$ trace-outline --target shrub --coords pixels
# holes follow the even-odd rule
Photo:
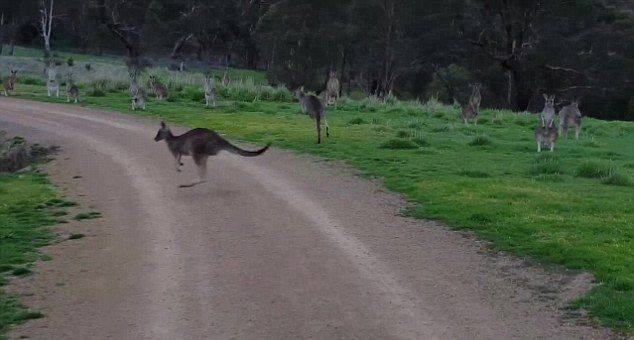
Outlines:
[[[205,99],[204,92],[197,88],[189,87],[184,89],[183,94],[184,97],[189,99],[195,102],[204,102]]]
[[[33,85],[44,86],[47,84],[46,83],[42,78],[27,76],[25,76],[20,79],[20,83],[27,85]]]
[[[362,118],[358,117],[353,119],[348,122],[348,125],[359,125],[366,124],[366,123]]]
[[[412,135],[411,134],[409,131],[403,130],[399,130],[396,135],[400,138],[408,138]]]
[[[486,135],[476,135],[468,144],[471,146],[487,146],[491,144],[492,144],[492,142],[490,138]]]
[[[465,170],[458,172],[458,175],[474,178],[487,178],[491,176],[487,173],[482,171],[472,170]]]
[[[106,95],[106,94],[103,90],[99,89],[94,89],[86,93],[89,95],[87,96],[96,97],[105,97]]]
[[[588,161],[581,164],[577,169],[575,173],[577,177],[594,178],[601,178],[610,176],[614,171],[613,167],[611,165],[603,163],[599,163],[595,161]]]
[[[532,167],[529,169],[529,173],[533,175],[556,174],[563,174],[561,163],[557,156],[551,153],[542,153],[535,157]]]
[[[613,172],[607,176],[602,178],[601,182],[604,184],[608,185],[621,186],[632,186],[632,182],[630,178],[625,175],[621,174],[617,172]]]
[[[72,56],[68,58],[66,62],[69,67],[75,66],[74,65],[74,60]]]
[[[417,148],[417,145],[416,145],[412,142],[408,140],[398,139],[392,139],[383,143],[380,147],[386,149],[402,150],[405,149],[413,149]]]
[[[84,66],[86,70],[86,71],[90,72],[92,70],[92,66],[91,63],[86,63]]]
[[[431,144],[427,138],[425,136],[422,131],[414,131],[416,132],[412,133],[411,140],[417,145],[421,147],[429,146]]]

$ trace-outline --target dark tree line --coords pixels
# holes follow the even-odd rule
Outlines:
[[[562,101],[581,97],[584,111],[595,117],[634,120],[634,4],[621,0],[525,0],[521,1],[499,0],[237,0],[56,0],[52,42],[53,48],[95,53],[125,53],[131,67],[142,66],[148,56],[167,58],[177,67],[194,63],[267,69],[269,81],[295,87],[301,85],[317,91],[323,90],[328,72],[333,69],[337,71],[346,91],[386,97],[392,94],[405,98],[423,98],[434,96],[447,103],[464,96],[470,83],[480,82],[484,85],[485,105],[523,110],[540,110],[542,93],[555,93]],[[43,5],[41,0],[0,0],[0,37],[9,53],[12,45],[23,44],[42,47],[40,11]]]

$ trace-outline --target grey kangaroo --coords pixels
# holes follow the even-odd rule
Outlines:
[[[17,70],[9,69],[9,75],[5,81],[4,80],[3,84],[4,95],[8,97],[15,88],[15,84],[17,83],[18,79],[18,72]]]
[[[68,73],[68,80],[66,85],[67,89],[67,102],[69,102],[73,101],[74,103],[78,103],[79,99],[79,90],[78,86],[74,83],[71,73]]]
[[[579,109],[579,100],[577,99],[572,101],[570,105],[564,107],[560,110],[559,115],[560,124],[559,129],[559,134],[567,139],[568,129],[571,125],[575,127],[575,139],[579,140],[579,136],[581,129],[582,121],[582,117],[581,113]]]
[[[160,101],[167,99],[168,91],[168,90],[167,86],[159,82],[159,81],[155,75],[150,75],[149,79],[150,83],[151,86],[155,94],[157,100]]]
[[[215,85],[215,81],[213,75],[205,75],[204,80],[204,86],[205,106],[207,107],[211,106],[216,107],[216,101],[217,93]]]
[[[341,87],[339,80],[337,78],[337,74],[335,70],[331,70],[329,74],[329,78],[326,85],[326,102],[329,106],[334,103],[338,100],[340,95]]]
[[[551,152],[554,151],[555,143],[558,138],[558,129],[554,123],[554,111],[555,113],[554,105],[555,95],[549,96],[544,93],[545,102],[545,106],[541,114],[540,121],[536,127],[535,134],[537,146],[537,151],[541,153],[542,146],[549,146]]]
[[[301,109],[304,114],[308,114],[311,118],[315,120],[316,124],[317,134],[317,144],[321,144],[321,126],[323,120],[325,127],[326,131],[326,135],[329,139],[330,135],[330,129],[325,117],[326,115],[326,108],[324,104],[319,98],[314,95],[306,95],[301,88],[296,90],[295,89],[295,94],[298,99],[300,103]]]
[[[217,155],[221,151],[226,151],[246,157],[253,157],[261,155],[270,147],[270,143],[263,148],[255,151],[250,151],[244,150],[235,146],[214,131],[209,129],[197,128],[178,136],[173,135],[168,126],[162,121],[159,129],[154,139],[156,142],[165,140],[169,150],[175,158],[176,166],[176,170],[180,172],[183,165],[181,161],[182,156],[191,156],[198,168],[199,182],[186,185],[182,185],[179,187],[192,187],[198,184],[204,183],[207,179],[207,163],[208,157]]]

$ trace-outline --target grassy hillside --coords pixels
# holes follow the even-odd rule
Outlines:
[[[342,160],[360,170],[365,176],[382,178],[389,189],[405,194],[412,204],[407,213],[415,217],[441,220],[451,227],[472,230],[480,237],[492,242],[494,248],[573,269],[586,270],[594,274],[598,284],[587,296],[573,303],[572,308],[584,308],[603,324],[631,333],[634,319],[634,124],[586,119],[580,140],[559,140],[554,153],[537,154],[533,133],[538,118],[504,111],[483,110],[477,126],[460,124],[456,109],[435,103],[401,102],[381,103],[370,98],[360,101],[345,99],[327,112],[334,136],[321,145],[316,145],[314,123],[306,116],[300,114],[298,104],[292,102],[288,90],[258,85],[257,81],[220,90],[220,107],[213,109],[204,109],[201,86],[195,84],[200,75],[189,74],[180,79],[164,74],[164,80],[171,81],[169,101],[158,103],[151,98],[146,112],[129,112],[130,103],[126,89],[106,86],[103,91],[95,91],[94,81],[83,85],[82,105],[118,110],[125,113],[160,117],[169,122],[194,127],[210,127],[234,138],[260,143],[271,141],[277,146],[330,159]],[[17,89],[19,97],[48,101],[42,79],[28,78],[28,84],[21,83]]]

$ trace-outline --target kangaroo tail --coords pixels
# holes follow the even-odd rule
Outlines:
[[[264,148],[254,151],[252,151],[244,150],[231,144],[231,143],[227,142],[227,144],[225,150],[245,157],[253,157],[258,156],[264,153],[271,145],[271,143],[268,143]]]

